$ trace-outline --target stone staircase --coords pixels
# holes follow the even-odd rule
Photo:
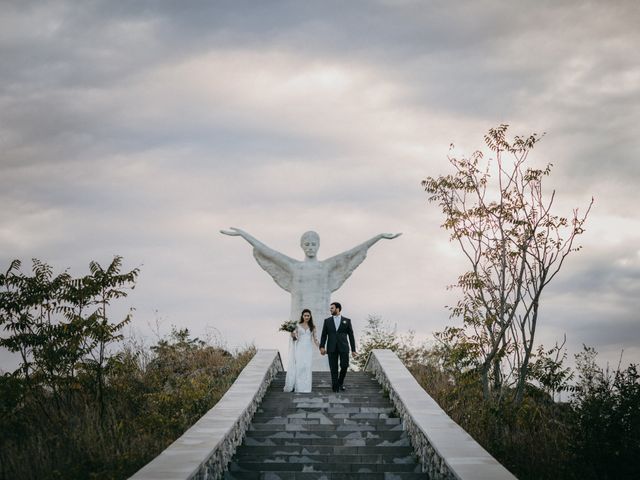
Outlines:
[[[348,372],[345,382],[346,391],[337,394],[331,392],[330,372],[313,372],[313,394],[283,393],[285,373],[281,371],[274,379],[258,408],[243,442],[234,455],[224,476],[226,480],[254,479],[277,480],[328,480],[427,479],[427,475],[423,473],[398,417],[394,415],[393,406],[381,387],[368,372]]]

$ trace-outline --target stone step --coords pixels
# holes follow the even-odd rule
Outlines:
[[[285,415],[286,418],[341,418],[359,418],[365,420],[389,418],[398,418],[394,416],[384,413],[343,413],[308,412],[309,409],[301,408],[291,409],[291,412]],[[255,421],[259,421],[264,418],[273,418],[272,413],[274,412],[268,412],[266,413],[256,413],[253,417]]]
[[[355,385],[348,383],[344,384],[345,389],[338,392],[333,392],[330,385],[326,386],[320,386],[312,385],[312,388],[311,392],[286,392],[283,390],[284,386],[280,387],[274,386],[273,395],[280,395],[284,396],[286,394],[296,396],[312,395],[316,394],[329,395],[361,395],[365,394],[370,395],[386,395],[384,390],[379,387],[374,387]]]
[[[274,386],[273,394],[282,396],[289,395],[293,395],[294,397],[303,396],[312,396],[321,394],[325,396],[330,395],[375,395],[386,396],[385,391],[379,387],[377,388],[365,386],[354,385],[347,383],[344,384],[345,390],[341,390],[340,392],[333,392],[330,385],[326,386],[327,387],[312,385],[312,392],[286,392],[283,390],[284,386],[280,387]]]
[[[366,399],[344,398],[339,400],[329,399],[325,399],[325,401],[311,400],[303,400],[291,401],[283,400],[279,402],[271,399],[262,403],[257,407],[266,410],[298,410],[303,409],[303,411],[317,409],[336,408],[334,409],[347,408],[382,408],[389,409],[393,407],[390,402],[379,399],[368,401]]]
[[[353,378],[366,379],[374,379],[369,373],[360,371],[347,370],[347,376],[352,376]],[[313,371],[312,374],[314,378],[324,378],[331,379],[331,371]],[[284,379],[286,376],[286,371],[283,371],[276,373],[275,378],[278,379]]]
[[[377,388],[380,388],[380,384],[374,379],[366,377],[360,377],[353,373],[348,373],[344,380],[344,383],[359,384],[374,386]],[[319,376],[315,372],[312,377],[312,385],[331,385],[332,381],[331,376]],[[284,385],[285,381],[286,381],[284,376],[279,378],[275,378],[272,382],[273,385]]]
[[[238,463],[242,465],[249,463],[298,463],[315,465],[332,463],[339,464],[393,464],[395,465],[408,464],[416,465],[416,456],[412,453],[402,456],[384,454],[340,455],[336,454],[318,455],[309,455],[267,454],[263,455],[243,454],[238,454],[235,458]]]
[[[337,392],[317,392],[303,393],[278,391],[274,392],[270,392],[269,400],[282,400],[290,402],[304,402],[325,401],[342,402],[353,399],[374,399],[378,401],[389,401],[388,397],[376,391],[371,390],[349,391],[348,390]]]
[[[265,408],[259,407],[256,412],[258,414],[264,414],[276,416],[285,416],[298,413],[314,413],[343,414],[361,414],[365,413],[376,414],[386,414],[390,416],[396,411],[391,407],[376,407],[354,406],[316,406],[310,407],[301,406],[297,408],[289,408],[285,405],[280,408],[273,406]]]
[[[293,400],[284,398],[280,399],[276,398],[270,398],[263,402],[266,408],[268,407],[281,406],[289,408],[304,407],[304,408],[325,407],[329,405],[334,405],[338,406],[342,405],[375,406],[390,406],[389,401],[378,397],[374,400],[370,397],[365,397],[345,396],[340,398],[326,398],[322,401],[316,398],[301,398]],[[372,401],[376,405],[371,405]]]
[[[400,446],[410,446],[410,442],[407,438],[389,439],[350,439],[329,438],[325,439],[304,439],[304,447],[310,449],[317,447],[373,447]],[[283,439],[251,438],[243,445],[250,446],[285,446],[298,445],[298,443],[292,443],[291,439]]]
[[[377,388],[381,388],[380,384],[375,380],[371,378],[358,376],[356,373],[348,373],[344,380],[344,383],[368,385]],[[332,381],[331,376],[319,376],[315,372],[312,377],[312,385],[331,385]],[[284,376],[282,377],[276,378],[272,381],[272,385],[277,386],[284,385],[286,380]]]
[[[266,402],[260,406],[258,410],[267,411],[285,411],[289,410],[292,414],[302,409],[305,411],[314,410],[350,410],[350,412],[341,412],[344,413],[385,413],[394,412],[388,403],[376,402],[371,404],[358,402],[348,403],[322,403],[318,402],[308,403],[287,404],[271,402]],[[378,409],[376,411],[371,409]]]
[[[361,473],[345,472],[247,472],[225,472],[224,480],[423,480],[427,478],[425,473],[395,472]]]
[[[316,397],[300,398],[293,399],[284,397],[280,398],[276,397],[271,397],[262,404],[266,406],[277,405],[286,405],[290,407],[296,407],[301,406],[308,407],[332,405],[351,405],[355,404],[361,406],[381,406],[379,405],[389,406],[389,400],[379,397],[365,396],[345,396],[337,398],[326,398],[321,399]]]
[[[374,400],[380,402],[388,401],[389,399],[385,397],[378,392],[355,392],[347,393],[347,391],[338,393],[305,393],[275,392],[269,396],[269,401],[284,401],[289,403],[326,402],[345,403],[343,402],[358,400]]]
[[[377,388],[381,388],[380,384],[376,380],[366,376],[362,377],[357,374],[352,372],[347,374],[344,381],[345,384],[359,384],[371,386]],[[322,385],[331,386],[332,380],[330,376],[320,376],[317,372],[312,375],[312,385]],[[275,378],[271,383],[275,386],[285,385],[285,376]]]
[[[386,398],[386,394],[382,389],[377,390],[370,388],[365,388],[349,385],[345,385],[345,389],[338,392],[333,392],[330,387],[318,389],[312,386],[312,392],[286,392],[279,388],[273,392],[274,396],[286,397],[284,396],[289,395],[295,398],[309,396],[321,395],[326,397],[329,396],[345,396],[349,395],[358,396],[377,396]]]
[[[380,432],[389,431],[403,431],[402,424],[389,425],[381,424],[377,425],[359,424],[344,424],[340,425],[332,424],[276,424],[252,423],[247,431],[258,431],[285,432],[345,432],[368,431],[376,431]]]
[[[380,384],[376,381],[372,379],[366,378],[362,378],[354,377],[354,374],[348,374],[344,380],[344,384],[359,385],[367,386],[373,388],[382,388]],[[331,386],[333,380],[329,377],[323,378],[316,377],[315,374],[312,378],[312,386]],[[275,387],[284,386],[286,381],[284,377],[280,379],[277,378],[272,381],[272,385]]]
[[[306,448],[325,447],[388,447],[411,446],[408,438],[404,432],[388,432],[378,433],[364,432],[371,435],[370,437],[362,436],[354,436],[354,433],[341,437],[335,435],[331,437],[323,437],[316,435],[298,432],[290,432],[274,435],[255,435],[264,432],[252,432],[254,433],[245,437],[243,445],[250,446],[302,446]]]
[[[359,463],[355,464],[347,463],[297,463],[275,462],[244,462],[240,464],[232,460],[229,467],[229,472],[271,471],[322,472],[343,472],[364,473],[387,472],[412,472],[417,473],[421,471],[420,466],[416,463]]]
[[[326,431],[319,430],[315,431],[307,430],[278,430],[274,429],[266,430],[260,428],[256,429],[251,429],[247,431],[247,436],[256,437],[289,438],[303,439],[308,438],[361,438],[365,439],[370,438],[395,438],[405,433],[401,428],[382,430],[338,430],[338,429]]]
[[[262,414],[254,418],[252,423],[257,424],[280,425],[292,424],[309,425],[316,425],[320,424],[333,425],[396,425],[401,424],[401,418],[380,418],[378,414],[363,414],[366,415],[375,415],[374,418],[353,417],[356,415],[364,415],[362,414],[344,414],[322,415],[322,417],[299,417],[291,416],[273,417]],[[334,415],[342,415],[340,418]]]
[[[362,381],[356,380],[348,376],[344,380],[343,384],[347,389],[350,385],[354,391],[357,388],[362,388],[374,391],[378,391],[383,390],[383,387],[375,381]],[[332,381],[329,378],[327,381],[312,379],[312,389],[317,388],[325,389],[329,388],[330,389],[332,385]],[[285,385],[285,381],[280,381],[274,380],[270,386],[277,392],[281,392]]]
[[[289,411],[286,416],[289,418],[348,418],[347,415],[350,417],[365,419],[382,418],[396,418],[384,412],[364,412],[348,414],[344,412],[336,414],[327,414],[321,411],[313,412],[311,407],[294,407],[292,408],[284,408],[283,411]],[[256,413],[255,417],[260,418],[271,414],[271,412],[267,413]]]
[[[389,455],[402,457],[403,456],[413,455],[413,449],[409,446],[373,446],[359,447],[337,446],[303,446],[299,445],[291,446],[280,446],[276,448],[273,446],[243,446],[237,449],[236,454],[240,457],[248,455],[370,455]]]
[[[367,373],[359,372],[347,371],[345,379],[348,379],[352,381],[357,381],[365,383],[378,382]],[[319,372],[315,371],[317,372],[312,372],[312,382],[330,382],[332,378],[330,372]],[[273,382],[284,382],[286,378],[286,372],[282,371],[284,372],[280,372],[274,377]]]

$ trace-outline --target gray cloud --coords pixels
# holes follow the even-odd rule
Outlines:
[[[113,254],[122,254],[132,267],[144,264],[138,287],[122,310],[136,306],[136,326],[146,332],[156,315],[197,332],[216,328],[233,345],[256,340],[272,346],[283,343],[274,326],[288,310],[288,298],[254,263],[248,246],[217,233],[218,228],[241,226],[288,254],[299,257],[298,236],[307,229],[316,228],[324,239],[320,256],[335,254],[383,230],[406,232],[397,242],[378,246],[338,294],[361,327],[371,312],[425,336],[449,322],[445,309],[455,293],[444,290],[467,267],[440,227],[442,220],[435,205],[428,205],[418,183],[426,176],[447,172],[447,148],[451,141],[468,151],[482,147],[482,133],[499,122],[512,123],[513,133],[548,131],[531,160],[556,164],[549,185],[558,189],[558,206],[564,214],[596,197],[583,251],[573,257],[548,293],[541,336],[567,331],[574,351],[584,339],[612,350],[620,339],[630,339],[638,355],[640,339],[633,335],[640,285],[636,246],[640,228],[636,211],[639,145],[636,133],[640,87],[637,55],[639,10],[635,1],[603,5],[580,2],[430,2],[189,2],[95,2],[4,3],[0,10],[0,202],[0,262],[37,257],[80,272],[91,259],[107,263]]]

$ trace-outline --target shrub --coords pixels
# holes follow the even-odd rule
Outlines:
[[[572,401],[572,449],[578,460],[577,465],[583,479],[640,479],[640,464],[638,460],[640,453],[640,376],[637,370],[637,365],[632,364],[622,371],[619,366],[615,372],[599,367],[595,361],[597,354],[593,348],[585,346],[583,352],[577,356],[577,367],[579,378]]]
[[[106,269],[91,261],[89,275],[75,279],[66,273],[55,275],[47,264],[34,260],[32,276],[20,273],[20,262],[14,261],[6,272],[0,275],[0,323],[6,335],[0,338],[0,344],[21,356],[22,361],[18,370],[0,375],[0,479],[106,479],[127,478],[171,443],[219,400],[254,354],[253,347],[233,353],[190,336],[188,330],[176,330],[149,349],[130,341],[121,346],[121,330],[131,317],[112,323],[107,314],[111,302],[126,296],[126,291],[134,286],[138,270],[120,274],[122,260],[116,257]]]

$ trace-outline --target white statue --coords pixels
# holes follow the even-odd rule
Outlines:
[[[323,319],[327,317],[331,293],[337,290],[365,259],[369,248],[381,239],[394,239],[402,234],[382,233],[347,251],[322,261],[318,261],[317,254],[320,244],[319,235],[313,231],[305,232],[301,238],[301,246],[305,253],[304,262],[294,259],[272,249],[241,229],[231,227],[231,230],[220,230],[224,235],[240,236],[253,246],[253,254],[259,265],[269,274],[279,286],[291,294],[290,320],[298,320],[303,309],[307,308],[311,309],[316,328],[321,328]],[[313,371],[328,371],[327,357],[323,357],[318,352],[314,352]]]

